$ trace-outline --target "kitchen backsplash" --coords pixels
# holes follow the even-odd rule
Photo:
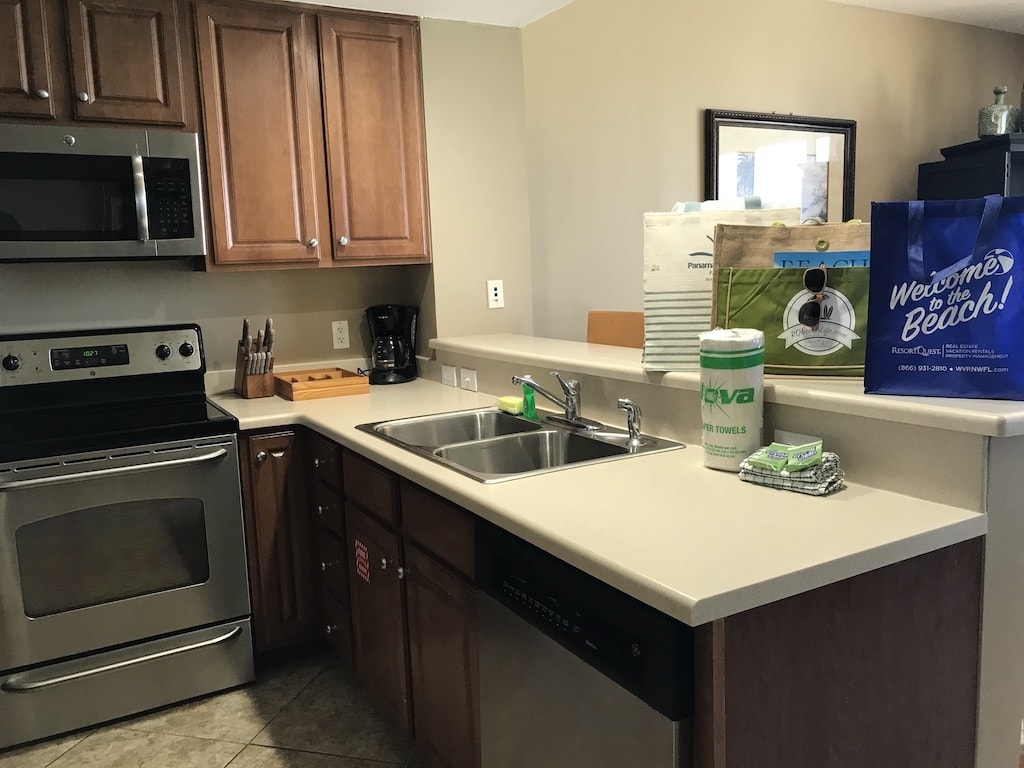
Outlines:
[[[223,274],[193,271],[188,261],[134,263],[112,262],[45,264],[6,264],[0,267],[0,326],[4,333],[196,321],[202,328],[208,370],[232,369],[242,317],[249,316],[259,321],[273,316],[276,331],[275,358],[279,365],[368,356],[369,336],[363,312],[368,305],[391,302],[421,305],[429,282],[430,266],[375,267],[334,270],[288,270]],[[345,350],[333,350],[331,321],[348,320],[352,347]]]

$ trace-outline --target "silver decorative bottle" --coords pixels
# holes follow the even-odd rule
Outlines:
[[[978,123],[978,137],[1005,134],[1016,130],[1019,124],[1019,108],[1005,103],[1005,96],[1008,90],[1006,86],[997,86],[992,90],[995,97],[994,103],[979,110]]]

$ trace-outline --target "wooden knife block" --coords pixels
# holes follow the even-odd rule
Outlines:
[[[241,345],[237,351],[234,390],[239,396],[248,399],[272,396],[275,394],[275,385],[273,371],[273,356],[271,359],[267,373],[249,375],[245,373],[248,360],[246,352]]]

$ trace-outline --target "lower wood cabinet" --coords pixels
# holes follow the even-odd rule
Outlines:
[[[405,545],[407,616],[409,643],[411,683],[413,692],[413,724],[418,743],[443,765],[452,768],[472,768],[479,765],[479,704],[477,636],[475,592],[468,582],[411,543]]]
[[[470,513],[362,458],[345,451],[343,457],[354,654],[357,676],[366,683],[397,721],[433,759],[433,764],[445,768],[476,768],[479,764],[479,695],[477,673],[477,633],[475,594],[473,584],[473,518]]]
[[[353,620],[353,648],[357,675],[373,692],[380,703],[389,710],[398,725],[407,733],[411,731],[407,651],[407,637],[404,606],[403,572],[400,538],[355,505],[346,504],[346,521],[352,562],[350,577]]]
[[[317,619],[312,566],[311,527],[307,507],[300,435],[291,430],[244,434],[240,438],[240,457],[255,648],[259,653],[305,642],[315,636]]]

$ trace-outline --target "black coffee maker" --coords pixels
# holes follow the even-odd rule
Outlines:
[[[411,381],[417,377],[417,367],[415,353],[417,316],[418,309],[414,307],[390,304],[371,306],[365,310],[371,337],[371,354],[372,366],[369,376],[370,384],[390,384]]]

